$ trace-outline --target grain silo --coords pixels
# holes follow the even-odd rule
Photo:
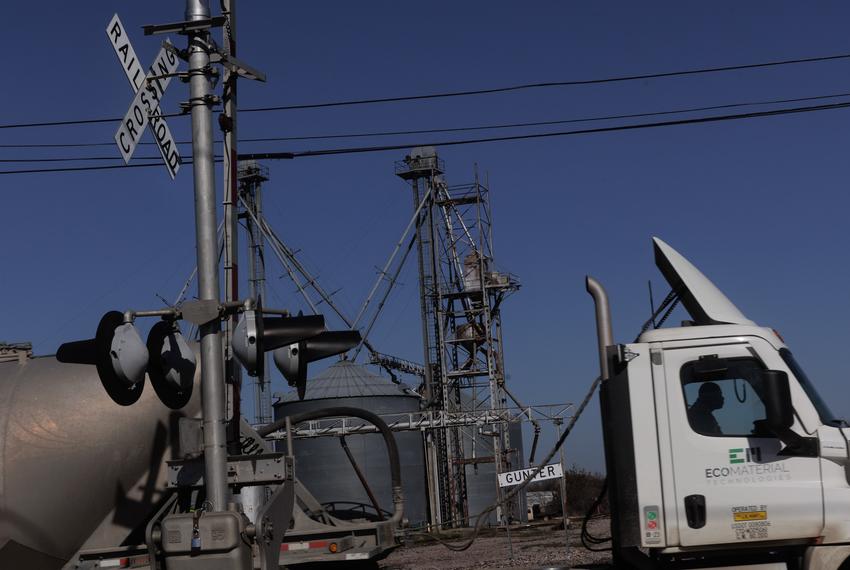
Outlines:
[[[469,520],[470,526],[475,524],[477,515],[498,501],[499,497],[496,467],[492,459],[494,454],[492,425],[479,429],[471,427],[466,430],[470,436],[463,437],[466,491]],[[504,467],[506,471],[521,469],[525,467],[523,454],[522,423],[508,423],[506,427],[507,434],[501,439],[509,444],[504,456],[505,460]],[[520,493],[512,502],[503,506],[503,518],[516,522],[526,522],[527,518],[524,493]],[[496,510],[487,515],[485,524],[491,526],[502,524],[503,520],[498,520]],[[504,494],[510,491],[511,487],[502,489]],[[473,406],[467,402],[467,407]]]
[[[307,382],[306,399],[299,401],[295,392],[288,393],[274,405],[275,420],[294,414],[334,406],[347,406],[361,408],[383,416],[419,412],[421,396],[402,384],[396,384],[360,365],[342,359]],[[330,512],[340,518],[356,518],[374,515],[375,510],[338,437],[327,436],[298,439],[294,441],[297,477]],[[423,440],[420,431],[400,431],[395,433],[400,455],[404,496],[405,518],[411,526],[425,525],[428,521]],[[386,450],[382,437],[378,434],[347,435],[345,441],[383,511],[392,512],[391,484]]]

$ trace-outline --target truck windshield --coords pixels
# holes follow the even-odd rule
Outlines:
[[[817,392],[814,386],[810,381],[801,367],[787,348],[781,348],[779,352],[785,362],[799,382],[801,386],[815,407],[819,415],[822,422],[826,425],[841,427],[845,427],[848,425],[846,421],[833,414],[826,403]]]

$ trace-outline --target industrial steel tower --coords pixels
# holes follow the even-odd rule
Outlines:
[[[396,174],[412,186],[415,209],[422,206],[417,224],[418,259],[425,367],[424,394],[429,408],[449,412],[475,412],[506,409],[500,308],[504,299],[520,287],[516,277],[495,270],[489,190],[479,179],[477,171],[473,183],[449,187],[444,178],[444,165],[433,147],[421,147],[412,150],[409,156],[396,163]],[[484,428],[471,426],[432,431],[427,441],[431,495],[439,498],[439,504],[432,507],[433,522],[441,526],[460,526],[468,523],[469,517],[479,513],[469,513],[466,490],[467,469],[474,469],[481,463],[494,463],[496,474],[522,466],[509,464],[512,448],[506,422],[497,422]]]
[[[262,219],[262,183],[268,181],[268,168],[252,160],[240,162],[238,168],[239,198],[244,210],[239,216],[244,221],[248,238],[249,284],[250,296],[255,299],[264,299],[266,286],[265,267],[264,233],[254,220]],[[255,425],[263,425],[273,422],[273,417],[269,358],[267,354],[263,356],[266,360],[263,372],[254,379]]]

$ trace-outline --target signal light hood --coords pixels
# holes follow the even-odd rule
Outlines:
[[[753,321],[749,320],[704,274],[673,248],[657,237],[653,237],[655,260],[657,266],[673,290],[679,293],[682,304],[697,325],[728,324],[755,325]]]

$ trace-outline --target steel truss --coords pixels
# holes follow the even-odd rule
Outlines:
[[[430,409],[449,414],[487,413],[506,408],[505,382],[500,309],[505,298],[520,287],[516,276],[495,270],[492,233],[493,223],[488,187],[480,181],[476,170],[473,183],[450,187],[444,179],[444,164],[432,147],[422,147],[413,150],[404,160],[396,163],[396,175],[409,182],[413,191],[414,205],[420,208],[417,233],[425,370],[423,389]],[[475,449],[480,438],[451,425],[427,435],[436,467],[428,471],[436,476],[429,484],[439,499],[438,511],[431,523],[440,526],[447,520],[453,525],[466,525],[469,517],[466,489],[466,454]],[[509,463],[511,442],[506,420],[493,422],[491,459],[498,473],[520,467]],[[518,505],[506,505],[509,510],[516,510]],[[421,198],[425,200],[424,207],[419,206]]]
[[[534,421],[540,422],[547,421],[558,423],[570,418],[567,412],[574,409],[574,404],[566,403],[520,408],[516,407],[490,410],[449,412],[437,410],[424,410],[416,412],[403,412],[379,415],[393,431],[418,431],[431,429],[478,428],[482,429],[500,423],[507,424]],[[295,439],[376,433],[377,429],[372,425],[355,418],[342,417],[310,421],[293,428],[292,432]],[[281,430],[265,437],[272,439],[286,439],[285,431]]]

